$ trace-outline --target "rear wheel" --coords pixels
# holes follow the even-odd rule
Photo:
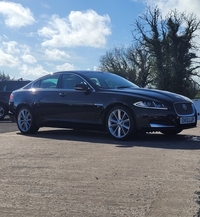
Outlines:
[[[6,109],[4,105],[0,104],[0,120],[3,120],[5,116],[7,113]]]
[[[127,108],[123,106],[116,106],[110,110],[107,116],[106,122],[107,130],[112,137],[117,140],[125,140],[130,139],[130,137],[135,135],[136,133],[136,127],[135,122],[133,117]]]
[[[37,127],[34,116],[33,115],[31,111],[28,107],[23,107],[18,111],[17,116],[17,125],[19,129],[22,132],[20,133],[27,134],[36,133],[38,131],[39,127]]]

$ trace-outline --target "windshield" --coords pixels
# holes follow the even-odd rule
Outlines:
[[[110,73],[97,72],[95,73],[88,73],[87,76],[90,80],[91,81],[97,86],[103,89],[111,89],[128,88],[138,88],[138,86],[124,78],[120,76]]]

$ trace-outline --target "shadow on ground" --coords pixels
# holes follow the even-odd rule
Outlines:
[[[108,134],[103,132],[89,131],[78,130],[60,129],[54,129],[50,128],[50,129],[45,128],[32,135],[25,135],[25,136],[41,138],[45,138],[57,140],[76,141],[93,143],[94,145],[98,143],[110,145],[114,145],[119,148],[132,148],[137,146],[146,147],[158,148],[169,149],[186,149],[190,150],[195,149],[200,149],[200,136],[193,135],[181,134],[174,136],[168,136],[158,133],[148,133],[139,135],[135,138],[129,141],[117,141],[111,138]],[[18,135],[22,135],[21,133],[17,132]]]

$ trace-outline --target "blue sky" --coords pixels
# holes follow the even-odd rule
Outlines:
[[[177,9],[178,11],[196,14],[199,18],[200,4],[199,0],[26,0],[4,1],[0,1],[0,72],[7,74],[14,78],[34,79],[51,72],[66,70],[74,70],[86,69],[94,70],[98,69],[100,56],[104,55],[107,51],[117,46],[126,46],[132,44],[132,39],[131,30],[133,30],[133,24],[140,14],[145,12],[146,6],[150,5],[153,7],[157,5],[162,11],[164,16],[172,9]]]

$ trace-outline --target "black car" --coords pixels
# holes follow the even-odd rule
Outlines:
[[[4,81],[0,81],[0,120],[3,120],[4,118],[8,113],[8,104],[10,95],[12,91],[20,88],[24,86],[30,82],[29,80],[2,80]]]
[[[44,76],[30,83],[21,89],[12,92],[10,96],[9,106],[10,116],[12,120],[17,122],[19,130],[24,134],[36,133],[40,127],[58,127],[63,128],[100,130],[107,131],[115,140],[125,140],[136,135],[138,131],[148,132],[159,131],[165,134],[175,134],[179,133],[184,129],[196,127],[197,123],[197,112],[192,100],[177,94],[169,92],[157,90],[140,88],[136,85],[125,79],[112,73],[92,71],[65,71],[63,72],[58,72]]]

